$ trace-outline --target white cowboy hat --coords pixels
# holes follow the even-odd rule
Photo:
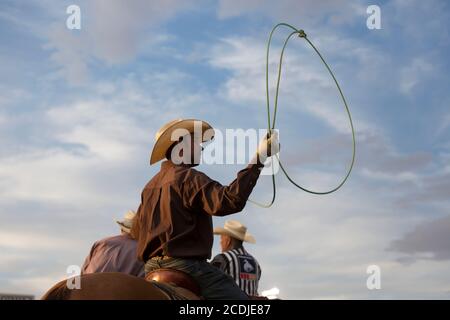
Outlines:
[[[178,137],[172,137],[172,133],[178,129],[184,129],[190,133],[194,133],[194,130],[202,130],[198,133],[201,135],[202,143],[213,139],[214,135],[214,129],[206,122],[201,120],[193,119],[177,119],[169,122],[159,129],[155,136],[155,144],[152,151],[150,159],[150,165],[151,165],[165,158],[165,154],[171,145],[176,142]],[[206,135],[204,133],[208,130],[213,130]]]
[[[133,221],[136,215],[136,212],[130,210],[123,216],[125,217],[121,220],[116,220],[116,224],[117,222],[121,228],[121,230],[125,232],[130,233],[132,227]]]
[[[214,234],[219,235],[227,235],[236,239],[251,243],[256,243],[255,239],[251,234],[247,232],[247,227],[238,221],[234,220],[227,220],[225,223],[224,228],[222,228],[218,227],[214,228]]]

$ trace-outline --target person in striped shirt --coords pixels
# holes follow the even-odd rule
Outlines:
[[[243,246],[243,242],[254,243],[256,242],[253,236],[247,232],[246,226],[235,220],[227,220],[223,228],[214,228],[214,234],[221,236],[221,245],[222,253],[217,255],[210,263],[221,270],[232,278],[241,289],[249,296],[258,296],[258,285],[261,275],[261,268],[258,262]]]

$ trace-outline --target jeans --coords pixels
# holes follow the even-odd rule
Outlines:
[[[224,273],[219,269],[211,265],[205,261],[191,259],[175,258],[170,258],[162,260],[157,260],[151,259],[146,262],[145,267],[145,272],[146,274],[157,269],[164,268],[176,269],[184,272],[188,274],[197,282],[200,287],[202,296],[208,300],[212,300],[216,299],[221,300],[235,300],[233,299],[245,300],[249,299],[246,293],[241,290],[230,276]]]

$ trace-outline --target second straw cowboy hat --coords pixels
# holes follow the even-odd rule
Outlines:
[[[237,239],[240,240],[251,243],[256,243],[255,239],[251,234],[247,232],[247,227],[238,221],[234,220],[227,220],[225,223],[224,228],[219,227],[215,228],[214,229],[214,234],[219,235],[227,235]]]
[[[162,127],[158,131],[155,136],[155,143],[151,154],[150,161],[150,165],[151,165],[165,158],[165,155],[170,146],[177,141],[178,136],[172,137],[172,134],[178,129],[185,129],[190,133],[194,133],[194,130],[202,130],[198,132],[201,136],[203,142],[205,142],[213,139],[214,135],[214,129],[206,122],[201,120],[193,119],[177,119],[167,123]],[[207,130],[213,130],[208,134],[204,135]]]
[[[123,231],[129,233],[132,227],[134,217],[135,219],[136,214],[134,211],[130,210],[125,214],[123,219],[121,220],[116,220],[116,221],[120,226],[122,230]]]

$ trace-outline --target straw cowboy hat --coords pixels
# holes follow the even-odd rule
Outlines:
[[[151,165],[165,158],[165,154],[172,144],[176,142],[178,137],[172,137],[172,133],[173,133],[178,129],[185,129],[190,133],[194,133],[194,130],[202,130],[198,132],[201,136],[202,142],[205,142],[213,139],[214,135],[214,129],[206,122],[201,120],[193,119],[177,119],[167,123],[162,127],[158,131],[155,136],[155,144],[152,151],[150,159],[150,165]],[[212,130],[211,134],[205,136],[204,133],[208,130]]]
[[[214,234],[219,235],[227,235],[236,239],[251,243],[256,243],[255,239],[251,234],[247,232],[247,227],[238,221],[234,220],[227,220],[225,223],[224,228],[219,228],[221,227],[214,228]]]
[[[116,220],[116,224],[117,222],[121,228],[121,230],[125,232],[130,233],[132,227],[133,221],[137,213],[131,210],[125,213],[123,220]]]

